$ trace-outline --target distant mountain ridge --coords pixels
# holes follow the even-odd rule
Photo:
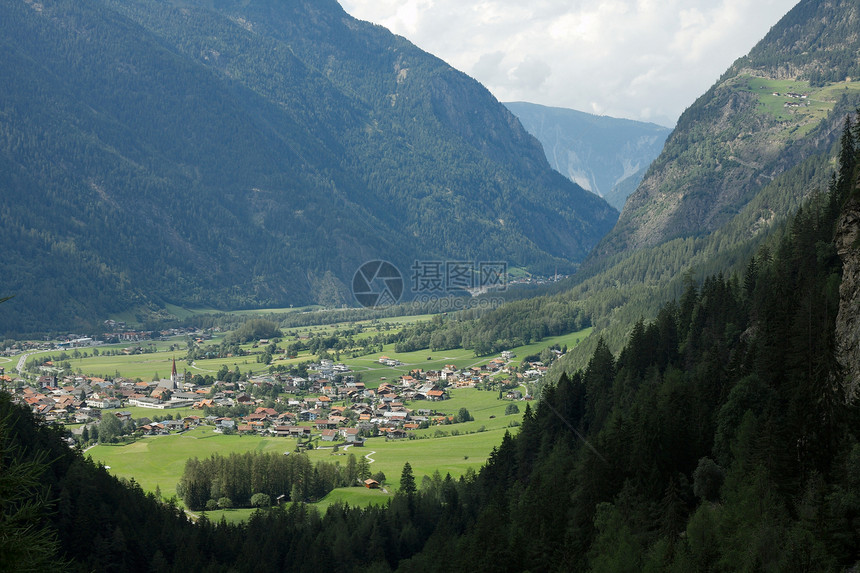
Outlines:
[[[552,167],[586,189],[603,197],[616,208],[621,210],[628,195],[637,187],[650,163],[658,156],[671,129],[656,124],[595,115],[571,109],[544,106],[526,102],[506,102],[505,106],[515,114],[526,129],[540,141]]]
[[[3,309],[6,331],[33,332],[47,327],[77,328],[134,308],[143,317],[170,304],[224,308],[353,303],[348,287],[354,272],[367,260],[386,259],[406,270],[414,260],[499,260],[540,273],[573,269],[618,217],[615,209],[550,169],[537,141],[477,82],[380,27],[353,19],[333,0],[243,1],[47,0],[0,4],[0,76],[5,86],[0,95],[0,185],[4,196],[0,220],[6,293],[19,295]]]

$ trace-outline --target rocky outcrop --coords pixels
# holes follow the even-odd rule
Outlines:
[[[856,401],[860,392],[860,197],[856,192],[843,211],[838,224],[836,243],[838,253],[843,263],[843,274],[840,289],[840,304],[836,322],[836,339],[837,359],[842,367],[847,400],[851,402]]]

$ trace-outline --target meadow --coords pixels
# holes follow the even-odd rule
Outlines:
[[[215,433],[212,427],[202,426],[180,434],[146,437],[126,445],[98,445],[87,450],[86,455],[109,468],[110,473],[118,477],[135,480],[144,491],[153,492],[158,488],[165,499],[176,494],[176,486],[184,470],[186,460],[195,457],[203,459],[217,453],[221,455],[250,451],[287,453],[295,449],[296,441],[290,438],[228,435]],[[318,447],[306,453],[312,461],[322,460],[345,464],[349,454],[367,457],[372,473],[381,471],[387,476],[386,489],[390,492],[397,489],[403,465],[407,462],[411,463],[418,485],[424,476],[432,476],[437,469],[443,477],[447,472],[457,479],[470,468],[477,471],[486,461],[493,448],[500,443],[505,430],[498,429],[442,438],[388,441],[382,437],[367,439],[365,447],[341,447],[336,451],[331,447]],[[352,503],[377,500],[380,495],[364,492],[352,492],[353,488],[339,488],[346,491],[327,498],[326,505],[341,498]]]
[[[144,437],[129,445],[113,445],[101,444],[88,449],[86,455],[110,468],[110,472],[118,477],[135,480],[145,491],[154,492],[157,486],[165,498],[176,494],[176,486],[184,470],[186,460],[193,457],[206,458],[216,453],[224,455],[234,452],[256,451],[275,452],[293,451],[296,441],[285,438],[267,438],[255,436],[224,435],[214,432],[213,427],[202,426],[182,433],[160,436]]]
[[[759,111],[770,115],[781,121],[787,122],[785,135],[789,137],[804,137],[828,115],[842,95],[849,91],[860,91],[860,82],[838,82],[820,87],[814,87],[807,81],[762,78],[746,75],[739,77],[739,80],[746,83],[747,90],[755,94],[759,101]],[[807,95],[805,99],[787,97],[788,93]],[[801,103],[801,107],[785,107],[786,102]]]

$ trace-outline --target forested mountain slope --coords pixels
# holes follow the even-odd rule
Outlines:
[[[0,235],[6,294],[17,294],[4,311],[3,329],[8,333],[87,327],[113,313],[133,309],[154,313],[166,303],[220,308],[350,302],[347,286],[361,263],[382,257],[407,270],[415,259],[500,260],[541,273],[572,268],[613,224],[618,212],[550,169],[537,141],[478,83],[385,29],[350,18],[334,0],[226,2],[134,0],[16,2],[0,1],[0,77],[5,88],[0,92]]]
[[[541,141],[551,166],[586,189],[603,197],[616,208],[621,210],[628,195],[636,189],[650,163],[659,155],[670,129],[656,124],[594,115],[570,109],[549,107],[526,102],[505,102],[506,106],[516,115],[526,129]]]

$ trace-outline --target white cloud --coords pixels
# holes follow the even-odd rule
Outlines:
[[[340,0],[345,10],[357,18],[381,24],[481,81],[501,101],[520,100],[672,124],[683,110],[702,94],[735,59],[747,53],[798,0],[585,0],[533,0],[529,3],[513,0]]]

